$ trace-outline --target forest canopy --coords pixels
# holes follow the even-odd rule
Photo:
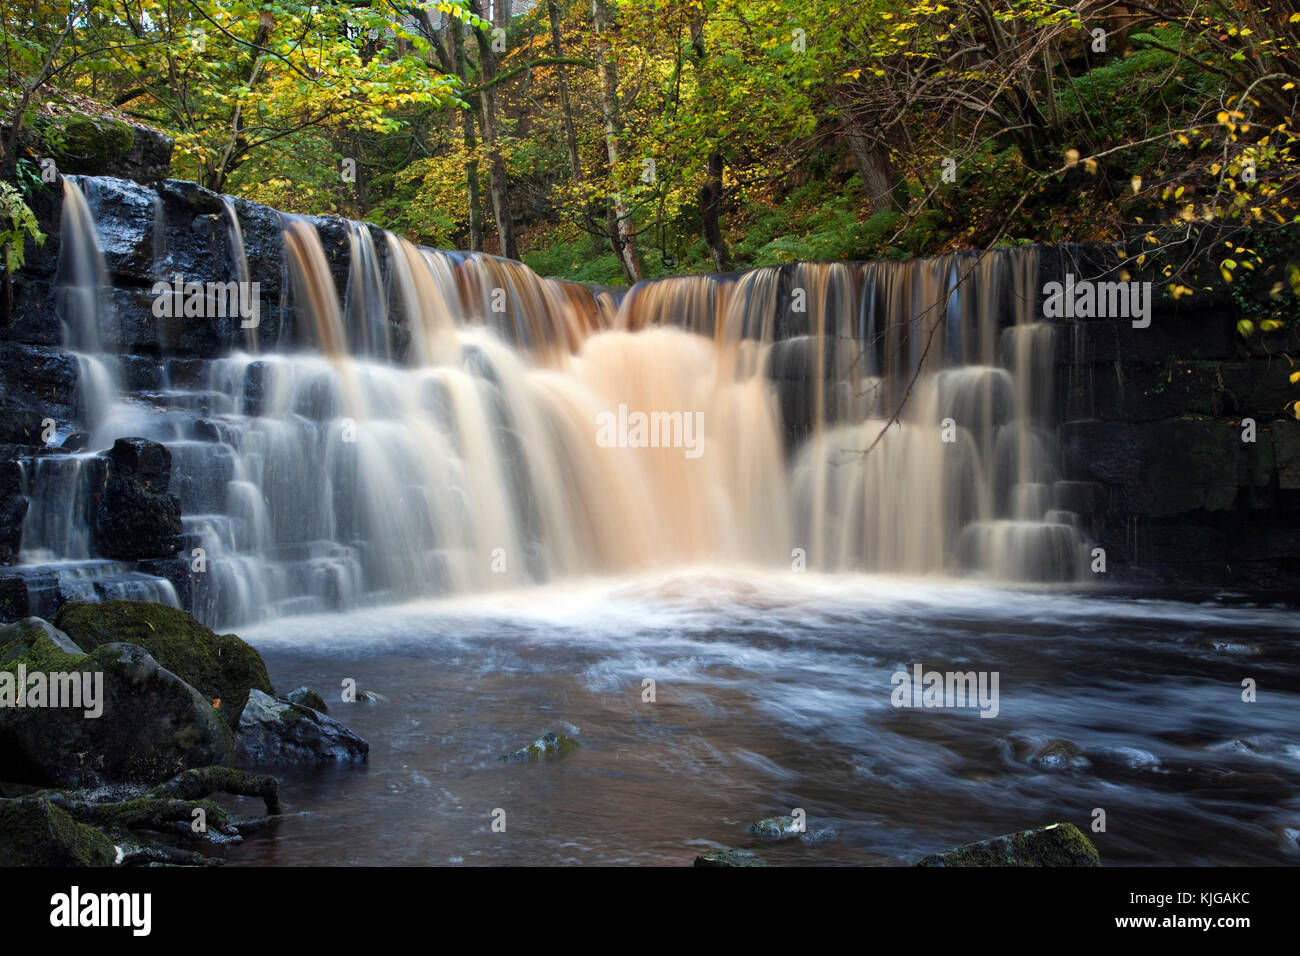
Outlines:
[[[148,124],[174,138],[173,175],[290,211],[339,214],[375,222],[426,245],[488,251],[522,259],[543,274],[609,284],[683,272],[725,271],[791,261],[905,257],[1003,244],[1098,240],[1124,243],[1131,267],[1175,298],[1210,292],[1237,300],[1244,336],[1293,322],[1300,275],[1291,257],[1298,218],[1295,107],[1300,77],[1300,2],[978,0],[974,3],[762,0],[318,0],[312,3],[197,0],[84,0],[68,3],[10,1],[3,13],[4,117],[0,223],[7,246],[22,244],[22,193],[39,186],[38,155],[71,149],[57,118],[72,111]]]

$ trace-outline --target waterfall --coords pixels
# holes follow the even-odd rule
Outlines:
[[[75,355],[79,366],[78,387],[78,406],[83,422],[96,440],[111,432],[110,420],[119,395],[119,374],[116,358],[105,353],[101,344],[106,335],[111,335],[114,311],[107,271],[92,213],[76,177],[64,176],[63,181],[64,197],[60,230],[61,241],[56,276],[56,309],[61,323],[63,346]]]
[[[1058,472],[1054,412],[1056,328],[1038,319],[1039,260],[1035,248],[952,254],[925,261],[773,266],[731,276],[697,276],[642,282],[622,295],[537,276],[523,264],[486,255],[428,250],[361,223],[345,223],[346,271],[337,283],[315,220],[284,214],[284,278],[294,331],[269,352],[250,333],[244,348],[213,358],[195,387],[153,394],[151,410],[119,413],[112,436],[94,424],[95,448],[128,433],[165,442],[172,454],[172,487],[181,500],[185,554],[201,547],[207,570],[192,576],[194,613],[218,627],[265,617],[362,606],[656,567],[718,563],[831,571],[973,575],[1005,581],[1080,580],[1086,543]],[[80,355],[97,356],[105,278],[89,209],[71,181],[64,207],[64,342]],[[77,528],[76,457],[35,463],[23,561],[90,559],[89,544]],[[223,198],[232,279],[249,281],[236,207]]]

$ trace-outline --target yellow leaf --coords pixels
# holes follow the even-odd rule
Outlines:
[[[1244,337],[1250,336],[1254,330],[1254,325],[1252,321],[1248,319],[1241,319],[1237,324],[1237,331]]]

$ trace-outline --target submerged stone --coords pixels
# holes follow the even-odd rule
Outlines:
[[[923,858],[915,865],[926,867],[1092,867],[1101,866],[1097,849],[1079,829],[1070,823],[1056,823],[967,845]]]
[[[239,724],[238,741],[247,757],[255,763],[303,763],[364,761],[368,758],[369,744],[343,724],[309,707],[293,702],[278,700],[254,688],[250,694]]]
[[[1078,746],[1069,741],[1059,739],[1050,741],[1037,751],[1031,758],[1030,762],[1044,769],[1054,770],[1065,769],[1082,769],[1091,765]]]
[[[693,866],[698,867],[765,867],[770,865],[752,852],[743,850],[724,849],[722,850],[711,850],[696,857]]]
[[[288,702],[301,705],[322,713],[328,713],[328,708],[320,694],[314,690],[304,686],[290,692],[282,699]]]
[[[551,758],[558,757],[577,749],[579,745],[576,740],[563,734],[547,733],[529,745],[506,755],[502,755],[500,759],[512,762],[535,762],[542,757]]]
[[[798,820],[793,815],[777,815],[756,821],[746,827],[746,832],[767,840],[778,841],[798,838],[804,835],[806,822]]]

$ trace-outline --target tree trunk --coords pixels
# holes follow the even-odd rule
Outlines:
[[[495,76],[495,56],[491,48],[491,37],[480,29],[476,34],[480,58],[479,96],[481,128],[488,158],[489,190],[500,243],[500,254],[508,258],[519,259],[519,254],[513,230],[504,162],[498,147],[494,92],[491,82]],[[481,0],[470,0],[470,10],[481,17]]]
[[[596,60],[600,83],[600,96],[611,180],[617,175],[620,158],[620,141],[622,126],[617,95],[617,68],[613,60],[607,35],[609,18],[605,0],[591,0],[594,32],[596,39]],[[644,278],[636,247],[630,213],[616,187],[610,198],[610,238],[629,282],[634,283]]]
[[[468,244],[470,251],[481,252],[483,248],[482,219],[482,205],[479,189],[478,160],[476,156],[477,145],[472,111],[467,108],[460,109],[465,152],[466,198],[469,229]],[[467,75],[467,62],[464,44],[464,26],[458,21],[449,18],[446,28],[453,50],[452,56],[457,74],[465,84]]]
[[[897,211],[901,209],[900,195],[902,182],[890,159],[888,148],[866,132],[859,122],[846,118],[841,129],[858,167],[860,176],[867,193],[872,212]]]
[[[707,178],[699,193],[699,203],[702,217],[704,237],[709,248],[716,272],[721,273],[726,272],[730,266],[729,249],[722,235],[720,221],[723,190],[722,182],[724,163],[720,153],[711,152],[707,161]]]
[[[708,155],[706,162],[706,179],[698,194],[698,202],[701,214],[703,234],[714,264],[715,271],[721,273],[728,270],[730,258],[729,250],[722,234],[720,220],[723,196],[724,159],[720,152],[714,148]],[[703,39],[704,20],[698,15],[691,22],[691,46],[701,95],[707,98],[709,85],[705,71],[706,51]]]
[[[581,172],[575,127],[572,114],[566,68],[563,63],[557,63],[556,67],[568,156],[574,183],[581,182]],[[561,36],[560,14],[557,0],[548,0],[547,4],[551,28],[552,47],[556,60],[563,59]]]

